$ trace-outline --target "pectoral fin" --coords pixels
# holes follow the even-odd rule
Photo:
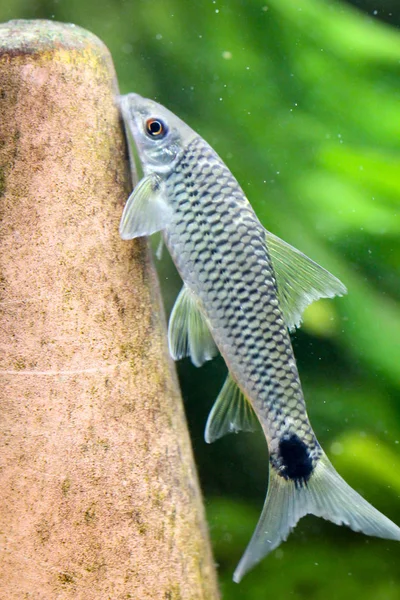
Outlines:
[[[153,174],[144,178],[137,184],[125,205],[121,219],[119,230],[122,239],[127,240],[143,236],[148,236],[165,228],[171,220],[172,210],[163,196],[163,187],[160,179],[157,175]]]
[[[217,355],[218,351],[195,296],[187,286],[184,285],[176,301],[169,320],[168,337],[170,353],[173,358],[177,360],[186,356],[190,356],[192,361],[195,366],[200,366],[205,362]]]
[[[270,232],[266,231],[266,243],[271,257],[276,277],[280,302],[284,317],[288,328],[292,330],[301,324],[301,316],[305,308],[314,301],[320,298],[330,298],[337,295],[341,296],[347,292],[346,287],[336,277],[305,255]]]
[[[211,443],[226,434],[231,433],[236,433],[240,431],[254,431],[257,426],[257,420],[250,404],[229,373],[228,376],[214,405],[209,415],[205,430],[205,442]]]
[[[163,254],[164,245],[164,241],[162,237],[161,237],[157,247],[156,254],[155,252],[156,258],[160,261],[161,261]]]

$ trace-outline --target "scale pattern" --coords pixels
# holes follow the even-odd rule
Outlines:
[[[251,207],[237,181],[215,152],[202,138],[198,137],[191,142],[165,181],[167,197],[174,210],[173,222],[165,229],[165,241],[183,280],[197,296],[208,322],[215,341],[233,377],[252,404],[267,437],[272,465],[285,478],[307,480],[322,452],[308,420],[302,390],[289,335],[279,305],[275,277],[265,241],[265,231]]]

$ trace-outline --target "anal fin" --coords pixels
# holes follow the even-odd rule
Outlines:
[[[253,410],[250,404],[229,373],[227,378],[209,415],[205,430],[205,442],[211,443],[226,434],[231,433],[236,433],[240,431],[254,431],[257,427],[257,420]]]

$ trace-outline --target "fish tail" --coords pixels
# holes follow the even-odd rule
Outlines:
[[[234,573],[233,580],[238,583],[250,569],[286,539],[301,517],[312,514],[340,525],[346,525],[355,531],[361,532],[367,535],[400,541],[400,528],[370,504],[344,481],[334,468],[325,454],[322,454],[307,481],[301,481],[283,477],[271,464],[269,471],[269,488],[260,519],[250,542]]]

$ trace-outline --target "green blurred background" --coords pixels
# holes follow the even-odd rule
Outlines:
[[[93,31],[106,42],[113,55],[122,93],[133,91],[159,100],[191,125],[217,150],[237,177],[265,226],[315,259],[342,279],[350,291],[345,298],[318,302],[307,310],[302,328],[292,338],[312,422],[318,438],[341,474],[382,511],[400,525],[400,148],[400,8],[398,0],[354,0],[354,5],[324,0],[110,0],[100,4],[98,0],[4,0],[0,8],[1,21],[13,18],[48,18],[75,23]],[[185,404],[203,490],[224,599],[256,599],[393,600],[400,598],[400,544],[369,538],[312,517],[305,518],[286,542],[237,585],[231,582],[232,572],[252,534],[262,506],[266,489],[268,456],[262,434],[231,435],[209,447],[202,438],[206,417],[225,378],[224,362],[218,358],[198,371],[186,359],[178,365]],[[169,312],[181,284],[167,255],[158,264],[166,305]]]

